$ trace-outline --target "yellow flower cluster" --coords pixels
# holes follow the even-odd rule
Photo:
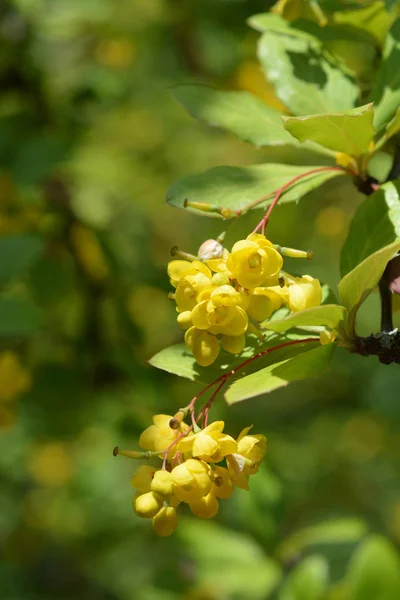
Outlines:
[[[252,233],[245,239],[235,243],[230,253],[215,241],[210,240],[210,249],[203,244],[199,253],[201,260],[172,260],[168,266],[168,274],[176,292],[171,296],[175,299],[178,315],[177,320],[180,326],[186,331],[185,342],[197,361],[202,366],[209,366],[215,361],[220,351],[220,343],[227,352],[238,354],[245,348],[245,334],[257,332],[257,324],[270,318],[273,312],[284,304],[294,313],[320,304],[322,294],[320,282],[308,275],[301,277],[294,277],[282,272],[283,262],[282,255],[264,235]],[[299,253],[304,256],[308,253]]]
[[[167,536],[173,533],[178,524],[177,508],[180,503],[187,503],[195,516],[202,518],[211,518],[217,514],[219,507],[219,500],[229,498],[232,494],[235,486],[248,490],[249,477],[258,471],[267,447],[266,436],[249,434],[251,427],[245,428],[236,440],[223,432],[224,421],[216,421],[194,433],[187,425],[168,415],[156,415],[152,418],[154,424],[145,430],[140,437],[139,445],[151,455],[165,457],[162,470],[148,465],[140,465],[132,477],[131,482],[136,491],[133,497],[133,510],[139,517],[152,518],[154,531],[161,536]]]

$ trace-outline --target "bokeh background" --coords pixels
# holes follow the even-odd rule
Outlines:
[[[332,583],[345,579],[349,561],[361,532],[377,532],[400,544],[400,455],[398,366],[381,366],[378,361],[338,352],[331,373],[309,383],[301,383],[228,409],[221,398],[213,409],[213,417],[225,419],[233,435],[250,423],[269,438],[269,453],[259,474],[253,478],[251,492],[238,490],[231,500],[222,502],[219,515],[212,522],[196,520],[184,512],[177,532],[169,539],[156,538],[150,524],[132,514],[130,478],[136,463],[111,455],[114,445],[135,448],[140,432],[150,424],[153,413],[173,413],[196,393],[196,385],[151,368],[145,362],[159,349],[182,340],[173,305],[168,299],[169,284],[166,271],[172,245],[194,253],[203,240],[217,236],[223,221],[192,216],[163,203],[167,187],[179,177],[224,164],[241,165],[268,161],[299,162],[289,149],[257,150],[229,135],[193,121],[173,99],[169,89],[179,82],[202,81],[221,88],[248,89],[276,107],[281,105],[256,65],[256,34],[245,25],[246,17],[270,8],[266,0],[5,0],[0,3],[0,498],[0,597],[5,600],[176,600],[262,599],[273,593],[281,572],[287,573],[298,559],[316,551],[328,558]],[[309,195],[298,204],[277,208],[268,234],[280,244],[315,250],[315,260],[303,267],[336,288],[339,278],[338,258],[350,217],[360,200],[346,184],[334,182]],[[326,522],[339,542],[302,544],[299,534],[286,547],[283,541],[305,527]],[[375,294],[360,315],[360,333],[378,331],[379,303]],[[227,244],[246,234],[259,215],[253,212],[230,229]],[[313,165],[313,156],[304,152],[300,160]]]

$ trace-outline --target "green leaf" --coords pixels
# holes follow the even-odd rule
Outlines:
[[[358,549],[351,561],[347,578],[349,589],[349,600],[398,600],[400,592],[400,562],[399,557],[393,545],[381,535],[375,535],[368,538]]]
[[[333,330],[337,326],[339,322],[343,320],[345,313],[345,307],[336,304],[316,306],[315,307],[291,314],[285,318],[277,321],[267,321],[261,324],[261,328],[272,330],[278,333],[282,333],[294,328],[302,327],[325,326]]]
[[[185,344],[178,344],[165,348],[156,354],[148,361],[150,365],[178,376],[202,383],[210,383],[222,375],[230,371],[248,359],[262,351],[289,341],[300,340],[306,337],[305,332],[291,332],[283,336],[272,332],[266,332],[267,339],[261,344],[254,336],[248,337],[246,349],[238,355],[227,354],[222,351],[214,363],[208,367],[200,367]],[[300,344],[279,350],[275,350],[263,356],[239,371],[238,376],[242,376],[259,368],[295,355],[308,350],[307,344]],[[316,344],[319,344],[319,338],[316,336]]]
[[[374,136],[373,119],[374,113],[372,103],[341,113],[324,114],[299,117],[282,117],[285,128],[297,139],[301,142],[312,141],[332,150],[356,156],[366,153],[370,143]]]
[[[306,558],[290,572],[283,586],[278,600],[322,600],[327,589],[329,581],[329,570],[327,561],[323,556],[317,555],[313,555]]]
[[[200,119],[213,126],[220,127],[232,132],[241,139],[258,147],[263,146],[288,145],[298,145],[288,133],[284,130],[280,116],[280,112],[268,106],[254,95],[244,91],[219,91],[203,85],[186,84],[175,87],[172,92],[175,97],[188,111],[193,117]]]
[[[342,277],[369,256],[378,250],[400,238],[400,180],[383,184],[377,192],[366,198],[357,210],[352,220],[347,238],[341,252],[341,271]]]
[[[344,111],[354,107],[359,95],[359,90],[353,77],[342,69],[342,64],[324,49],[322,42],[310,34],[288,27],[285,21],[276,15],[271,15],[271,21],[272,27],[263,34],[259,42],[258,51],[259,59],[269,81],[274,85],[277,96],[290,111],[293,115],[300,115]],[[277,31],[279,21],[281,30]]]
[[[395,135],[400,131],[400,107],[399,107],[396,112],[395,116],[393,118],[388,124],[386,127],[385,133],[384,135],[385,141],[389,139]]]
[[[354,10],[343,10],[342,8],[333,14],[332,19],[335,24],[347,26],[353,30],[358,29],[371,35],[379,45],[383,45],[389,24],[389,16],[382,1],[378,0],[373,2],[367,6],[363,7],[358,7]]]
[[[225,394],[225,398],[228,404],[232,404],[273,391],[279,388],[287,386],[291,382],[317,376],[327,369],[331,361],[335,345],[335,343],[317,347],[292,358],[290,358],[261,369],[254,373],[237,380],[230,386]]]
[[[377,76],[375,85],[372,93],[371,98],[375,103],[375,112],[374,125],[378,132],[385,127],[394,117],[400,105],[400,71],[399,67],[400,53],[400,17],[393,24],[387,36],[383,52],[383,60]]]
[[[251,203],[269,196],[266,200],[257,204],[257,208],[264,208],[270,204],[274,193],[282,186],[300,175],[305,175],[282,194],[279,203],[285,203],[297,201],[311,191],[317,188],[330,179],[339,175],[343,175],[344,171],[339,169],[324,170],[307,176],[307,173],[320,167],[303,167],[271,163],[245,167],[217,167],[200,174],[188,176],[179,180],[171,186],[167,193],[167,202],[178,208],[185,208],[185,200],[193,201],[228,209],[233,211],[244,210]],[[186,210],[203,216],[220,217],[218,213],[201,211],[187,206]]]
[[[346,328],[352,337],[355,335],[355,325],[356,315],[361,305],[378,284],[388,262],[400,249],[400,241],[396,241],[375,252],[358,265],[343,278],[339,284],[339,295],[349,314]]]
[[[1,258],[0,265],[0,285],[4,284],[13,277],[21,275],[33,265],[43,250],[43,241],[37,236],[28,234],[24,235],[10,235],[0,238],[0,254]]]
[[[281,580],[281,568],[276,561],[268,557],[261,546],[255,542],[251,535],[225,527],[213,520],[203,521],[191,518],[184,518],[178,529],[177,534],[184,543],[190,540],[190,551],[195,561],[198,580],[205,589],[218,590],[216,598],[225,598],[255,600],[265,600]]]
[[[40,311],[28,300],[23,298],[19,298],[9,295],[0,295],[0,337],[18,337],[25,336],[39,329],[42,320]]]
[[[359,519],[353,518],[344,518],[340,519],[335,519],[309,526],[296,531],[284,540],[278,549],[278,556],[285,561],[289,561],[300,553],[306,552],[309,548],[321,545],[351,543],[357,542],[367,533],[367,528],[364,522]]]

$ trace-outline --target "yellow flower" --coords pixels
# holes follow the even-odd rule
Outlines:
[[[232,454],[227,456],[227,462],[228,470],[230,478],[234,485],[242,489],[249,490],[248,481],[250,473],[250,466],[252,461],[248,459],[237,453]]]
[[[227,457],[227,462],[229,475],[233,483],[239,488],[249,490],[248,482],[249,476],[257,472],[266,451],[267,443],[266,437],[263,434],[247,435],[252,426],[242,429],[237,441],[237,451]]]
[[[267,446],[267,440],[265,436],[261,434],[252,434],[248,435],[248,433],[252,427],[251,426],[242,430],[237,440],[237,453],[252,461],[250,468],[250,474],[256,473],[266,452]]]
[[[180,326],[183,330],[187,330],[188,328],[192,327],[193,324],[191,318],[191,311],[189,310],[180,313],[177,318],[177,321]]]
[[[214,335],[221,334],[237,336],[243,334],[247,330],[248,322],[247,314],[240,306],[243,300],[242,295],[229,285],[225,285],[214,289],[210,295],[209,300],[204,300],[195,306],[191,313],[191,317],[193,324],[197,329],[208,330]]]
[[[271,287],[258,287],[253,290],[249,297],[249,305],[247,311],[248,315],[255,320],[260,322],[268,319],[275,310],[279,309],[282,303],[282,296],[284,297],[287,290],[281,291],[285,288],[281,288],[278,286]]]
[[[216,497],[212,491],[209,494],[195,501],[189,502],[189,506],[191,510],[194,515],[200,518],[210,518],[214,517],[217,513],[219,509],[219,503]]]
[[[185,343],[192,352],[197,362],[204,367],[211,365],[217,358],[220,350],[218,341],[216,337],[207,331],[198,329],[196,327],[192,327],[186,331],[185,338]]]
[[[152,522],[155,533],[160,536],[165,537],[171,535],[176,529],[178,524],[178,520],[176,511],[174,507],[163,507],[153,518]]]
[[[228,352],[234,354],[238,354],[242,352],[245,346],[245,335],[243,334],[238,336],[234,336],[222,335],[221,338],[221,344],[224,349]]]
[[[183,312],[191,310],[194,308],[197,302],[197,296],[200,291],[210,286],[211,284],[211,279],[202,273],[198,273],[195,275],[189,275],[184,278],[178,283],[175,294],[175,299],[178,312]]]
[[[143,494],[135,495],[133,499],[133,506],[135,513],[139,516],[143,518],[152,518],[158,513],[162,506],[163,500],[157,495],[151,491]]]
[[[175,467],[172,471],[172,476],[175,494],[180,501],[189,502],[197,500],[208,494],[211,488],[212,483],[209,471],[209,466],[204,462],[194,459],[188,459],[183,463]]]
[[[188,276],[195,276],[201,273],[209,279],[211,279],[212,274],[209,268],[205,264],[200,261],[195,261],[191,262],[183,260],[174,260],[168,263],[168,274],[170,278],[171,283],[174,287],[178,286],[179,282],[186,278]]]
[[[224,421],[217,421],[212,423],[205,428],[194,435],[182,439],[179,443],[178,450],[184,453],[191,452],[192,456],[199,458],[206,462],[219,462],[227,455],[236,452],[237,448],[237,442],[230,436],[223,433],[224,425]]]
[[[151,489],[151,485],[156,469],[148,465],[140,465],[136,470],[134,474],[131,479],[131,485],[137,490],[142,493],[149,492]]]
[[[151,491],[163,497],[168,497],[173,495],[174,493],[172,476],[171,472],[167,471],[165,470],[159,470],[155,472],[153,478],[151,482]]]
[[[220,466],[216,466],[213,470],[212,474],[213,480],[213,484],[211,490],[214,495],[218,498],[224,499],[228,499],[233,493],[234,489],[234,485],[230,477],[228,469]]]
[[[289,282],[288,293],[288,306],[292,312],[296,312],[320,305],[322,298],[322,289],[319,280],[307,275],[301,277],[295,278],[295,283]]]
[[[283,264],[283,260],[280,254],[274,249],[272,244],[265,237],[258,234],[250,234],[246,240],[241,240],[234,244],[232,251],[227,261],[227,266],[233,278],[243,287],[247,289],[255,288],[264,285],[274,285],[278,283],[279,274]]]
[[[171,445],[176,438],[180,436],[182,432],[186,431],[189,427],[185,423],[181,423],[178,429],[171,429],[169,423],[172,418],[172,415],[166,415],[161,414],[153,416],[153,425],[149,426],[141,435],[139,439],[139,444],[141,448],[161,454],[167,447]],[[174,445],[168,453],[168,460],[174,457],[176,453],[176,448]]]

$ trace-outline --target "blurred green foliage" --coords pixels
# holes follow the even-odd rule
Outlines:
[[[273,595],[282,600],[395,600],[400,596],[399,560],[394,547],[400,543],[400,423],[398,368],[338,352],[330,374],[227,409],[220,400],[213,409],[215,418],[226,418],[234,434],[251,421],[269,438],[269,456],[248,493],[239,489],[211,523],[184,516],[174,537],[159,540],[146,523],[132,515],[130,478],[135,465],[111,455],[116,443],[132,448],[155,412],[172,413],[187,402],[198,387],[150,367],[145,362],[157,350],[182,339],[168,295],[166,264],[173,244],[194,253],[203,240],[218,235],[220,224],[172,209],[162,203],[168,186],[179,177],[224,164],[244,165],[269,161],[293,164],[293,152],[286,147],[258,150],[192,120],[171,97],[170,88],[179,82],[204,81],[223,88],[248,89],[275,107],[282,107],[255,63],[256,34],[245,26],[246,17],[268,9],[270,3],[258,0],[8,0],[0,4],[0,164],[0,536],[3,558],[0,568],[1,596],[5,600],[74,599],[79,600],[253,600]],[[270,226],[271,236],[282,244],[313,249],[316,257],[309,271],[335,288],[339,279],[339,251],[357,203],[341,177],[334,187],[328,184],[308,196],[307,202],[279,207]],[[360,331],[367,334],[378,329],[379,304],[374,294],[360,312]],[[243,234],[255,218],[249,214],[229,232],[229,242]],[[304,151],[304,165],[313,163]],[[281,575],[285,583],[276,594]]]

